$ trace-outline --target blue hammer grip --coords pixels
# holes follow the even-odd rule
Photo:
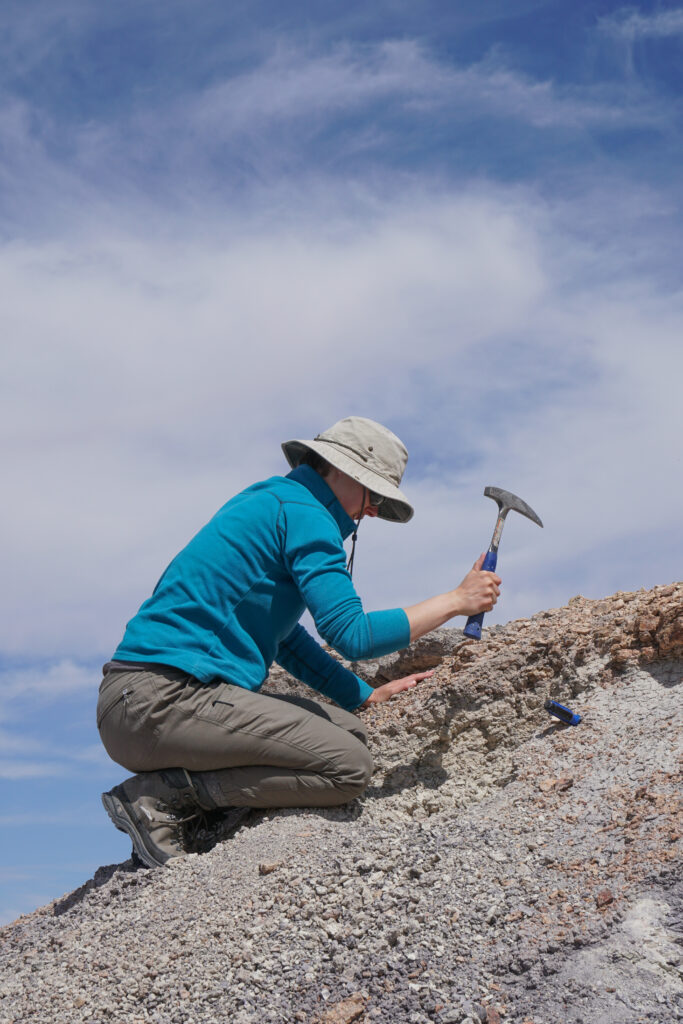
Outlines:
[[[482,625],[485,613],[484,612],[469,617],[463,631],[464,635],[477,640],[481,639]],[[497,563],[497,552],[493,551],[488,551],[480,571],[495,571]]]

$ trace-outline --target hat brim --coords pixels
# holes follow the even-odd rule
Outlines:
[[[414,509],[400,489],[369,469],[363,466],[339,450],[336,446],[324,441],[310,440],[291,440],[280,445],[290,466],[296,468],[309,450],[315,452],[328,462],[370,490],[382,496],[384,500],[377,510],[378,517],[388,521],[406,523],[414,516]]]

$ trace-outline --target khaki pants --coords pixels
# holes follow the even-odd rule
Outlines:
[[[336,706],[322,705],[309,698],[261,694],[230,683],[203,684],[186,673],[166,666],[152,665],[149,671],[118,668],[110,662],[101,685],[97,711],[97,723],[104,746],[111,758],[133,773],[177,767],[205,774],[205,782],[218,806],[280,807],[329,806],[343,803],[364,792],[373,770],[364,727],[356,716]]]

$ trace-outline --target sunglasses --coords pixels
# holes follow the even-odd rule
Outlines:
[[[380,507],[385,500],[383,496],[369,490],[368,491],[368,499],[371,505],[376,508]]]

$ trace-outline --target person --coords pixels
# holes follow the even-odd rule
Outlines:
[[[101,797],[112,822],[131,837],[135,853],[146,866],[160,866],[186,852],[184,828],[201,813],[221,808],[235,824],[250,808],[323,807],[344,803],[364,792],[373,771],[366,730],[356,711],[411,689],[430,673],[415,673],[374,688],[328,653],[298,622],[307,608],[322,639],[350,663],[391,653],[456,616],[491,610],[499,595],[500,577],[481,570],[483,555],[457,588],[408,607],[365,612],[351,577],[358,526],[364,517],[404,523],[412,518],[414,510],[400,488],[409,453],[396,434],[373,420],[352,415],[310,440],[291,440],[281,445],[292,472],[256,483],[229,500],[170,563],[152,593],[126,627],[124,637],[104,670],[97,708],[97,725],[108,755],[134,775]],[[273,661],[334,703],[328,705],[307,697],[260,692]],[[351,535],[352,549],[348,563],[342,542]]]

